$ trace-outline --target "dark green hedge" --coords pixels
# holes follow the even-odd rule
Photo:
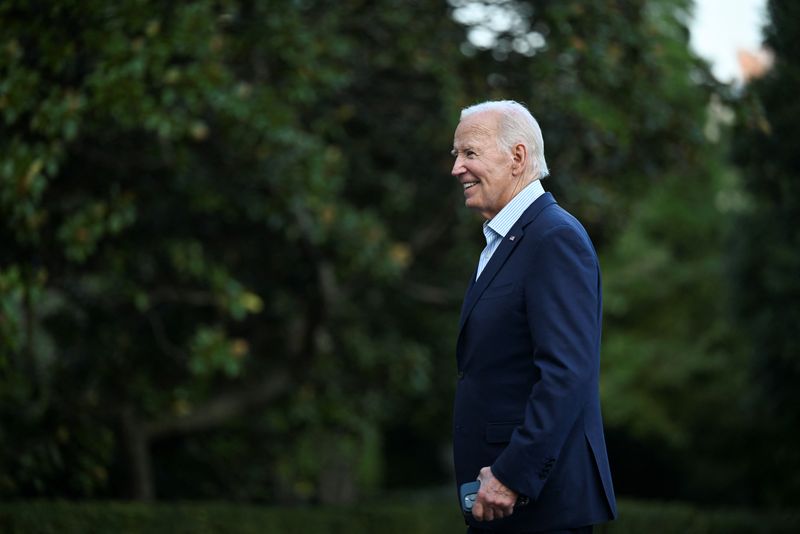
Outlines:
[[[35,502],[0,503],[0,533],[37,534],[147,533],[184,534],[224,533],[229,534],[331,534],[372,533],[463,534],[465,530],[458,514],[450,504],[415,503],[404,506],[380,504],[374,506],[278,508],[216,503],[145,504],[109,502]],[[758,512],[743,510],[704,510],[683,504],[630,501],[620,502],[620,519],[595,530],[601,533],[654,533],[708,534],[715,533],[800,533],[800,512]]]
[[[237,534],[314,534],[377,533],[398,534],[412,532],[423,534],[463,533],[458,515],[453,509],[439,505],[415,505],[408,507],[381,505],[374,508],[314,507],[280,508],[214,503],[163,503],[155,504],[86,502],[76,503],[39,501],[0,504],[0,532],[24,534],[81,534],[104,533],[201,534],[214,533]]]
[[[644,533],[661,534],[722,534],[787,533],[797,534],[800,530],[800,510],[767,512],[744,509],[705,509],[682,503],[662,503],[658,502],[622,500],[619,504],[619,519],[596,530],[603,534],[640,534]]]

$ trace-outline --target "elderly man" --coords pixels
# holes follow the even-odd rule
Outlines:
[[[607,457],[599,400],[599,363],[601,324],[601,289],[599,265],[593,245],[581,224],[556,203],[552,195],[544,192],[540,179],[548,175],[540,127],[525,107],[511,100],[481,103],[463,110],[454,136],[452,173],[462,185],[466,206],[486,218],[482,228],[487,241],[464,299],[457,342],[458,379],[454,408],[454,462],[458,485],[478,479],[481,485],[471,513],[466,515],[469,533],[492,532],[591,532],[592,525],[614,519],[617,511]]]

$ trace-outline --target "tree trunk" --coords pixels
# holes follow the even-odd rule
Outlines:
[[[122,416],[123,429],[130,464],[131,484],[130,489],[131,497],[136,500],[149,502],[155,500],[155,490],[152,472],[152,465],[150,449],[150,438],[144,427],[135,417],[130,409],[126,409]]]
[[[232,419],[245,413],[248,409],[266,404],[287,390],[291,384],[289,374],[284,371],[276,371],[253,388],[221,394],[202,405],[198,406],[187,415],[167,415],[157,420],[149,421],[141,421],[134,414],[132,409],[128,408],[122,414],[122,424],[130,465],[131,482],[130,492],[133,499],[143,501],[151,501],[155,499],[156,494],[152,468],[151,444],[166,437],[186,435],[219,427]]]

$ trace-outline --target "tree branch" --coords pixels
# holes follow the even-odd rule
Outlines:
[[[444,306],[460,302],[463,296],[460,291],[456,291],[446,288],[439,287],[408,281],[403,286],[404,293],[408,296],[418,301],[430,304]]]
[[[210,429],[225,423],[231,418],[240,415],[251,407],[266,403],[286,391],[290,384],[289,375],[285,370],[271,375],[258,385],[249,389],[223,394],[194,409],[187,415],[172,416],[141,424],[144,432],[151,442],[169,436],[180,435]]]

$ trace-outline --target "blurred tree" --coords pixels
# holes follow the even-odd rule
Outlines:
[[[152,1],[61,1],[45,7],[9,0],[0,5],[0,111],[2,118],[0,293],[0,494],[10,496],[220,497],[271,501],[350,500],[384,480],[397,486],[445,480],[453,374],[453,345],[461,296],[482,245],[480,227],[449,176],[451,135],[461,106],[491,98],[514,98],[528,104],[543,126],[552,178],[544,185],[585,222],[603,257],[609,311],[604,376],[608,422],[621,443],[617,464],[632,472],[634,446],[648,446],[682,477],[719,450],[702,436],[729,423],[718,413],[740,377],[727,356],[728,334],[717,318],[721,212],[711,201],[725,183],[718,152],[702,135],[711,88],[706,67],[688,52],[688,0],[631,0],[466,2],[192,0],[173,5]],[[708,451],[677,469],[669,461],[700,446]],[[690,490],[666,488],[657,495],[689,495]]]
[[[752,471],[767,489],[769,502],[776,504],[797,504],[800,500],[800,454],[796,445],[800,423],[800,395],[796,384],[800,381],[800,344],[796,330],[800,320],[800,179],[800,160],[793,140],[800,130],[800,112],[795,94],[800,84],[800,56],[794,39],[800,35],[796,22],[800,16],[800,6],[796,2],[772,0],[768,4],[769,21],[765,29],[765,42],[774,54],[774,65],[764,76],[747,85],[733,146],[733,158],[741,167],[746,209],[737,220],[732,246],[735,280],[734,294],[740,327],[746,337],[746,347],[751,363],[751,377],[758,387],[758,400],[753,410],[758,422],[755,437],[757,459],[752,460]]]
[[[458,28],[441,9],[390,9],[384,1],[364,10],[362,3],[196,1],[175,6],[157,2],[98,2],[56,2],[44,8],[25,2],[4,2],[0,9],[2,51],[0,101],[6,135],[2,135],[2,314],[3,476],[0,489],[4,495],[102,495],[119,492],[146,499],[156,496],[153,450],[183,449],[177,469],[156,457],[159,486],[172,496],[224,495],[254,463],[259,474],[237,491],[250,498],[352,498],[357,485],[375,478],[380,442],[375,426],[403,403],[431,388],[431,349],[421,336],[405,335],[387,305],[405,288],[399,283],[418,246],[431,248],[428,219],[407,220],[415,193],[431,211],[447,200],[445,180],[408,180],[397,167],[401,134],[406,152],[432,177],[444,175],[450,124],[442,119],[453,114],[449,83],[431,56],[448,63],[447,35]],[[354,96],[338,97],[349,86],[368,93],[375,76],[398,73],[425,100],[382,112],[387,123],[368,124],[364,158],[387,158],[381,174],[352,176],[360,170],[336,144],[353,112]],[[415,291],[444,304],[454,314],[458,298],[422,286]],[[192,474],[203,460],[217,477],[216,484],[194,485]],[[407,134],[423,118],[432,125],[424,137]],[[231,429],[228,438],[207,435],[222,424]],[[397,42],[391,36],[413,26],[418,31]],[[239,453],[244,460],[229,474],[229,459]],[[128,489],[119,486],[129,466]],[[405,220],[395,236],[391,222]]]

